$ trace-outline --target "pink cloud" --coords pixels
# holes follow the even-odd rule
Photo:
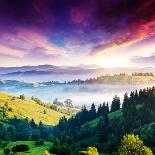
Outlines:
[[[28,56],[32,56],[34,52],[36,56],[37,55],[37,50],[39,55],[40,51],[41,50],[42,57],[44,55],[51,56],[49,55],[57,56],[59,55],[60,57],[64,55],[65,55],[65,51],[63,49],[56,46],[50,42],[49,41],[46,37],[37,33],[25,30],[20,30],[22,29],[18,30],[16,34],[7,33],[3,33],[1,36],[0,41],[0,53],[5,54],[13,55],[21,57]]]

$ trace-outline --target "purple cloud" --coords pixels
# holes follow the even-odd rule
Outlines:
[[[131,60],[136,63],[140,63],[145,64],[145,63],[149,64],[147,63],[151,64],[155,64],[155,54],[150,55],[152,56],[145,57],[141,56],[133,57]]]

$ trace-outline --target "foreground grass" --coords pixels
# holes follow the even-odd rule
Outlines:
[[[52,146],[52,143],[48,142],[43,142],[45,143],[41,146],[36,146],[34,141],[18,141],[16,142],[10,142],[7,146],[7,147],[11,148],[16,145],[23,144],[27,144],[29,147],[30,148],[29,151],[25,152],[14,153],[10,153],[10,155],[43,155],[43,154],[45,150],[49,150]],[[4,155],[3,150],[3,148],[0,148],[0,155]]]
[[[15,96],[13,100],[13,96],[7,94],[1,93],[0,94],[0,106],[2,106],[6,103],[7,103],[10,110],[8,112],[8,117],[11,118],[15,116],[18,118],[25,118],[27,117],[30,121],[33,118],[37,124],[38,123],[41,121],[45,124],[48,125],[53,125],[57,124],[60,118],[64,116],[68,117],[69,116],[62,113],[58,112],[46,107],[40,105],[36,103],[36,102],[29,99],[22,100]]]

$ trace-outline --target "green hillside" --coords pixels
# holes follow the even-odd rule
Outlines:
[[[97,117],[99,118],[95,118],[95,119],[88,122],[81,126],[84,127],[87,125],[89,125],[89,127],[94,128],[98,125],[99,122],[101,117]],[[117,118],[122,116],[122,110],[119,110],[108,114],[109,119],[112,119]]]
[[[19,97],[17,97],[10,95],[2,93],[0,93],[0,106],[4,106],[4,104],[7,104],[8,106],[8,113],[7,111],[8,118],[11,118],[15,116],[18,118],[26,118],[26,117],[30,120],[33,118],[37,124],[38,123],[41,121],[45,124],[49,125],[53,125],[57,124],[60,118],[64,116],[69,117],[69,115],[65,114],[65,108],[61,107],[60,109],[63,109],[60,111],[64,111],[64,114],[63,112],[59,112],[51,109],[45,106],[37,104],[36,102],[29,99],[19,99]],[[74,112],[76,111],[71,111]]]

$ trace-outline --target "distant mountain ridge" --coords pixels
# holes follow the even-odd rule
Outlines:
[[[63,66],[45,65],[31,66],[11,67],[0,67],[0,79],[9,80],[14,80],[28,82],[37,82],[56,81],[69,81],[77,79],[81,79],[84,80],[88,78],[92,78],[98,76],[109,74],[113,75],[116,74],[126,72],[124,73],[130,74],[134,72],[150,72],[155,73],[155,68],[125,68],[121,67],[113,68],[105,68],[95,65],[85,65],[81,64],[77,66]]]

